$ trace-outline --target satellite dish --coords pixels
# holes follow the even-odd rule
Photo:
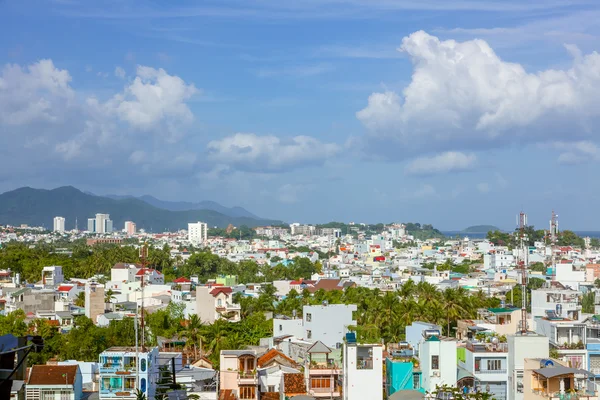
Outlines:
[[[496,345],[500,342],[499,341],[498,337],[494,337],[491,339],[491,343],[495,345]]]

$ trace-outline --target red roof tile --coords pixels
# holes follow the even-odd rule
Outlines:
[[[291,366],[296,364],[295,361],[285,355],[276,349],[273,348],[258,358],[257,362],[259,367],[262,367],[268,364],[269,362],[278,357],[285,361],[285,365]]]
[[[70,385],[74,384],[75,377],[78,371],[78,365],[66,365],[62,366],[56,365],[34,365],[31,370],[27,384],[30,385],[50,385],[65,384],[65,382]]]
[[[172,281],[175,283],[191,283],[191,280],[190,280],[185,277],[180,277]]]
[[[210,293],[213,297],[218,295],[219,293],[223,293],[227,295],[229,294],[233,291],[231,287],[215,287]]]
[[[74,287],[72,286],[62,285],[58,287],[58,291],[61,292],[68,292]]]

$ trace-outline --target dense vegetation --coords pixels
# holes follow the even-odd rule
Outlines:
[[[496,245],[507,246],[512,249],[518,246],[520,232],[516,231],[512,233],[504,232],[498,230],[494,231],[489,231],[486,238]],[[584,239],[580,237],[572,231],[568,230],[560,231],[557,238],[557,245],[562,246],[573,246],[583,248],[585,244]],[[535,242],[540,242],[549,243],[549,239],[545,230],[537,230],[532,226],[527,226],[524,230],[525,245],[533,246]],[[597,239],[592,239],[591,246],[596,247],[600,244]]]
[[[110,269],[118,262],[133,263],[139,262],[139,251],[135,246],[104,245],[86,246],[82,239],[69,245],[72,252],[71,256],[54,252],[57,246],[63,246],[67,244],[29,246],[19,242],[11,242],[0,248],[0,269],[11,268],[13,272],[20,273],[22,278],[29,282],[38,282],[41,278],[41,272],[44,266],[59,265],[63,267],[64,276],[68,279],[73,277],[86,278],[101,274],[110,277]],[[273,267],[267,264],[261,266],[250,260],[235,263],[205,250],[197,250],[185,261],[171,258],[169,249],[166,245],[163,249],[150,247],[147,260],[149,265],[164,273],[167,282],[177,277],[197,275],[201,282],[223,275],[237,275],[240,283],[271,281],[279,279],[290,279],[309,278],[315,273],[321,270],[320,262],[312,263],[308,258],[297,258],[286,266],[280,264]]]
[[[181,229],[187,229],[187,223],[194,221],[204,221],[210,226],[226,227],[230,224],[237,226],[246,225],[250,227],[277,223],[281,221],[243,217],[232,217],[213,210],[199,210],[171,211],[155,207],[144,201],[134,198],[115,199],[87,194],[73,187],[62,187],[51,190],[36,189],[25,187],[0,194],[0,224],[18,225],[23,224],[51,227],[55,216],[62,216],[66,218],[66,226],[68,230],[75,228],[75,221],[78,220],[79,228],[84,231],[87,227],[87,219],[93,217],[97,213],[105,213],[109,214],[116,230],[122,228],[126,220],[136,221],[138,229],[142,228],[152,232],[175,231]]]
[[[486,233],[492,231],[497,231],[501,230],[498,227],[490,225],[474,225],[476,226],[471,226],[467,228],[466,228],[461,232],[466,233]]]

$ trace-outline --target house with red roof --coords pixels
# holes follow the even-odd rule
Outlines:
[[[78,400],[82,399],[83,394],[82,387],[82,375],[78,365],[34,365],[31,369],[26,384],[26,399],[67,399]]]
[[[233,301],[233,291],[231,287],[225,286],[196,286],[196,306],[197,314],[203,322],[209,324],[219,319],[225,319],[232,322],[238,322],[241,318],[241,306]]]
[[[159,271],[155,269],[149,268],[142,268],[136,272],[135,279],[136,282],[144,282],[144,285],[164,285],[164,275]]]

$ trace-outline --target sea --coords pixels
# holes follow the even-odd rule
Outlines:
[[[479,239],[486,238],[488,232],[482,233],[466,233],[462,231],[441,231],[445,236],[450,238],[459,237],[467,237],[475,239]],[[581,237],[600,238],[600,231],[574,231],[574,233]]]

